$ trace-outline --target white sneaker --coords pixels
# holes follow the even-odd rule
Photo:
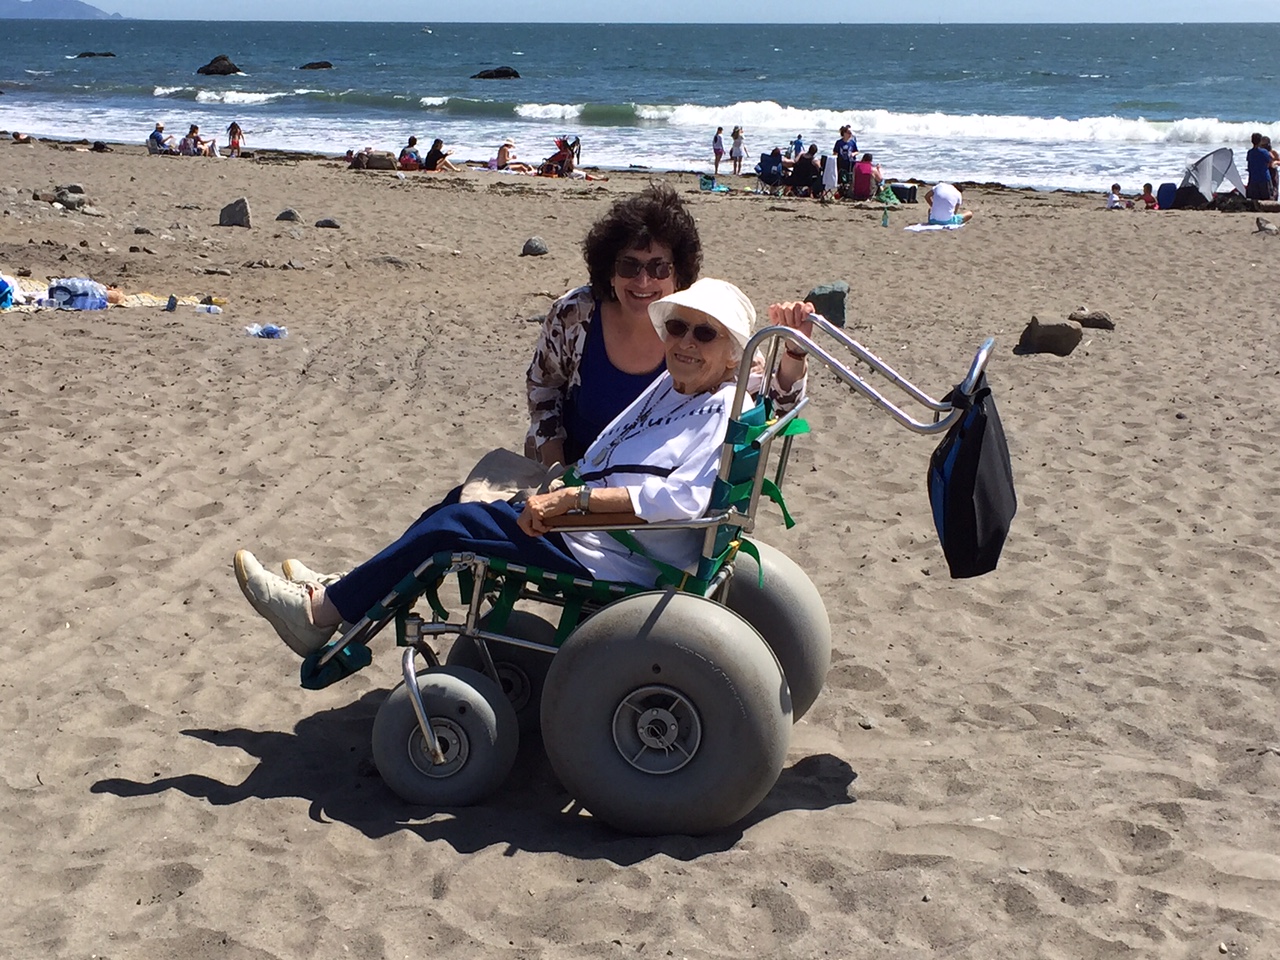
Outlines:
[[[306,586],[282,578],[266,570],[249,551],[241,549],[235,554],[234,563],[236,577],[241,590],[255,611],[268,620],[285,643],[304,658],[322,648],[336,630],[338,626],[320,627],[312,623],[309,612],[310,596]]]
[[[326,587],[330,586],[342,578],[343,574],[331,574],[320,573],[311,569],[301,561],[295,558],[290,558],[283,561],[282,566],[283,572],[286,579],[297,583],[317,583]]]

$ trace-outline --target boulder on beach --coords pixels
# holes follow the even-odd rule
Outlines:
[[[239,67],[234,64],[226,55],[218,55],[207,64],[197,69],[197,73],[203,75],[214,75],[223,76],[242,73]]]
[[[1033,315],[1030,322],[1023,332],[1014,353],[1020,354],[1041,353],[1052,353],[1059,356],[1068,356],[1082,340],[1083,332],[1081,324],[1073,320],[1054,320],[1042,321]]]
[[[223,207],[220,212],[219,226],[240,226],[246,228],[251,228],[251,213],[247,199],[242,197]]]
[[[302,70],[311,70],[332,69],[333,65],[330,61],[315,61],[304,64],[297,69]]]
[[[495,68],[483,70],[475,74],[471,75],[471,79],[518,79],[521,77],[514,68],[507,66],[503,66]]]

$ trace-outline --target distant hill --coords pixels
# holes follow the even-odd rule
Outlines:
[[[0,19],[50,19],[65,20],[106,19],[122,19],[118,13],[111,14],[80,0],[0,0]]]

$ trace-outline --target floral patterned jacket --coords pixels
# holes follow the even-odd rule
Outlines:
[[[579,367],[586,343],[588,324],[597,304],[588,285],[569,291],[553,303],[543,323],[526,377],[530,426],[526,438],[525,455],[538,460],[538,452],[548,440],[565,437],[564,404],[570,390],[580,383]],[[783,390],[775,373],[769,394],[780,411],[790,410],[805,395],[807,376],[796,381],[789,390]],[[764,357],[757,353],[748,385],[751,393],[758,393],[763,382]]]

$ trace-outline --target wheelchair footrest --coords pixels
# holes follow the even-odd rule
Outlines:
[[[335,656],[322,666],[320,665],[321,651],[306,657],[301,665],[300,676],[301,685],[304,689],[317,690],[329,686],[369,665],[372,659],[372,653],[367,645],[361,643],[344,646]]]

